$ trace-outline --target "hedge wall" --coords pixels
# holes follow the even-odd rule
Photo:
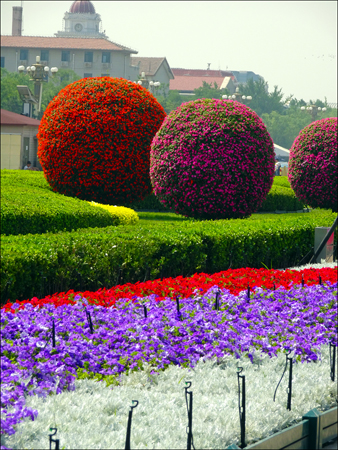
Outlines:
[[[272,212],[277,210],[292,211],[300,210],[304,208],[304,204],[297,199],[294,192],[291,188],[289,182],[287,181],[287,177],[274,177],[274,183],[271,189],[259,210],[259,212]],[[153,192],[142,201],[134,204],[131,207],[136,210],[153,210],[161,212],[173,212],[164,206],[156,197]]]
[[[9,236],[2,236],[1,241],[2,250],[1,259],[1,283],[2,301],[27,299],[35,296],[40,297],[56,292],[71,290],[96,290],[102,287],[109,288],[113,285],[179,275],[188,276],[196,272],[213,273],[230,268],[266,266],[276,268],[290,267],[299,263],[300,259],[306,255],[314,243],[314,228],[318,226],[331,226],[336,215],[326,210],[304,214],[283,216],[283,220],[278,216],[270,216],[275,220],[231,220],[195,222],[187,221],[170,227],[162,223],[161,227],[147,228],[141,226],[125,227],[90,228],[68,232],[49,233],[41,235]]]
[[[302,210],[304,208],[304,204],[298,200],[293,190],[289,188],[277,185],[273,185],[267,197],[264,201],[260,209],[260,211],[272,212],[277,210],[292,211]]]
[[[38,234],[47,232],[68,231],[90,227],[103,227],[122,224],[135,223],[138,219],[137,214],[129,208],[123,208],[115,209],[114,213],[101,207],[95,207],[85,201],[55,193],[51,190],[41,173],[26,171],[3,171],[1,173],[1,233],[6,235],[33,234]]]

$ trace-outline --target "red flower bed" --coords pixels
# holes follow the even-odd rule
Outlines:
[[[120,298],[132,299],[138,296],[142,297],[156,293],[158,302],[166,297],[174,297],[178,295],[185,298],[193,295],[195,290],[199,289],[202,295],[211,287],[216,285],[222,288],[226,288],[235,295],[249,286],[254,293],[256,287],[268,289],[283,287],[288,288],[293,284],[301,284],[303,279],[305,285],[319,284],[320,278],[323,283],[328,282],[332,283],[337,282],[337,268],[304,269],[300,271],[286,269],[286,271],[248,268],[231,269],[211,275],[201,273],[185,278],[181,276],[174,278],[169,278],[131,284],[118,285],[109,289],[101,289],[95,292],[86,291],[82,292],[75,292],[71,290],[66,293],[62,292],[41,299],[35,298],[19,302],[19,308],[27,303],[31,303],[34,307],[52,303],[56,306],[75,303],[74,297],[79,294],[87,299],[89,303],[94,303],[105,306],[111,306]],[[2,307],[15,313],[12,308],[13,304],[9,302]]]
[[[50,102],[42,118],[37,136],[39,142],[38,155],[45,177],[54,190],[62,194],[105,204],[127,205],[142,199],[152,191],[149,174],[150,156],[150,144],[166,115],[164,110],[151,93],[137,84],[121,78],[98,77],[82,79],[67,86]]]

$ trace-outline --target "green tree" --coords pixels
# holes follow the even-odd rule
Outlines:
[[[178,90],[171,90],[167,93],[162,93],[162,95],[158,95],[157,99],[164,109],[167,114],[179,107],[181,104],[199,99],[206,98],[212,99],[213,98],[220,99],[224,94],[229,95],[229,91],[225,89],[220,90],[215,82],[213,88],[211,82],[210,84],[204,81],[201,87],[194,89],[194,94],[186,95],[180,94]]]
[[[211,99],[215,98],[216,99],[221,99],[223,94],[224,95],[229,95],[229,91],[225,88],[226,89],[219,89],[217,84],[215,81],[213,88],[211,82],[210,84],[205,81],[203,81],[203,85],[201,87],[194,89],[194,100],[206,98]]]
[[[254,81],[251,78],[248,82],[239,86],[239,92],[246,96],[252,96],[252,99],[248,105],[252,109],[262,118],[262,114],[270,114],[273,110],[281,114],[282,114],[284,110],[284,102],[282,102],[283,95],[282,90],[275,86],[273,92],[269,93],[268,90],[268,83],[261,79]]]
[[[156,96],[157,99],[164,109],[167,114],[179,107],[181,104],[195,99],[194,96],[190,95],[181,95],[178,90],[170,90],[170,91],[161,95]]]
[[[34,93],[34,89],[33,82],[29,81],[29,76],[25,74],[21,74],[17,72],[11,73],[6,68],[1,68],[1,108],[15,113],[21,114],[23,111],[23,103],[20,97],[17,89],[17,85],[27,85]]]
[[[60,69],[53,77],[49,77],[48,83],[44,83],[43,86],[41,104],[41,110],[37,118],[40,119],[42,118],[43,114],[49,103],[60,91],[62,89],[68,85],[80,79],[80,78],[73,70],[69,69]]]
[[[302,111],[299,106],[290,102],[290,106],[283,114],[273,111],[269,114],[266,113],[262,114],[262,119],[268,130],[274,142],[279,145],[288,149],[290,149],[294,141],[301,130],[312,122],[312,116],[306,111]],[[317,119],[337,116],[337,109],[328,108],[327,111],[318,113]]]
[[[27,74],[21,74],[17,72],[10,72],[4,68],[1,68],[1,108],[16,113],[21,114],[23,110],[23,103],[20,97],[17,89],[17,85],[27,85],[33,94],[34,92],[34,83]],[[61,89],[80,78],[75,72],[69,69],[60,69],[54,77],[50,77],[48,83],[43,83],[42,97],[41,102],[41,110],[36,117],[40,119],[49,103]]]

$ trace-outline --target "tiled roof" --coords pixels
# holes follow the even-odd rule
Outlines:
[[[224,77],[208,76],[178,76],[174,74],[175,78],[172,80],[170,80],[169,89],[171,90],[186,91],[188,92],[203,86],[203,80],[209,84],[211,83],[211,87],[214,87],[215,82],[219,88],[221,86],[224,79]]]
[[[233,78],[234,76],[232,72],[230,71],[217,70],[213,70],[207,69],[209,70],[194,69],[172,68],[172,71],[175,77],[178,76],[184,76],[199,77],[203,76],[214,77],[229,77]]]
[[[70,49],[99,50],[111,50],[120,51],[125,50],[131,53],[137,53],[137,51],[112,42],[106,39],[96,38],[92,38],[52,37],[29,36],[1,36],[1,47],[27,48]]]
[[[145,72],[145,76],[154,76],[160,67],[162,63],[166,63],[169,72],[174,78],[174,75],[165,57],[131,57],[131,64],[134,66],[138,66],[139,63],[139,71],[140,73]]]
[[[19,114],[8,111],[4,109],[1,109],[1,125],[27,126],[39,126],[40,124],[40,120],[35,119]]]

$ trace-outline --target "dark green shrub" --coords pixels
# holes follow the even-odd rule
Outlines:
[[[148,277],[154,279],[162,277],[189,276],[196,272],[213,273],[230,268],[266,266],[276,268],[289,267],[298,264],[314,244],[314,229],[318,226],[331,226],[336,216],[329,211],[319,211],[305,214],[293,214],[282,216],[273,215],[263,220],[184,221],[169,226],[162,222],[160,227],[147,228],[142,225],[100,228],[90,228],[68,232],[52,234],[1,237],[1,283],[2,301],[27,299],[34,296],[41,297],[51,293],[69,290],[96,290],[102,287],[108,288],[116,284],[141,281]]]
[[[304,204],[297,199],[293,190],[292,189],[276,185],[273,185],[267,197],[264,201],[259,211],[274,211],[278,210],[293,211],[301,210],[304,208]]]
[[[276,176],[274,177],[273,186],[280,186],[284,187],[292,189],[291,188],[291,186],[288,180],[287,176]]]
[[[273,211],[280,210],[295,211],[303,209],[304,205],[296,197],[286,177],[274,177],[274,182],[272,187],[265,200],[259,210],[260,211]],[[167,212],[171,211],[161,203],[153,193],[152,193],[142,201],[134,204],[131,207],[136,210],[153,210],[163,212]]]

